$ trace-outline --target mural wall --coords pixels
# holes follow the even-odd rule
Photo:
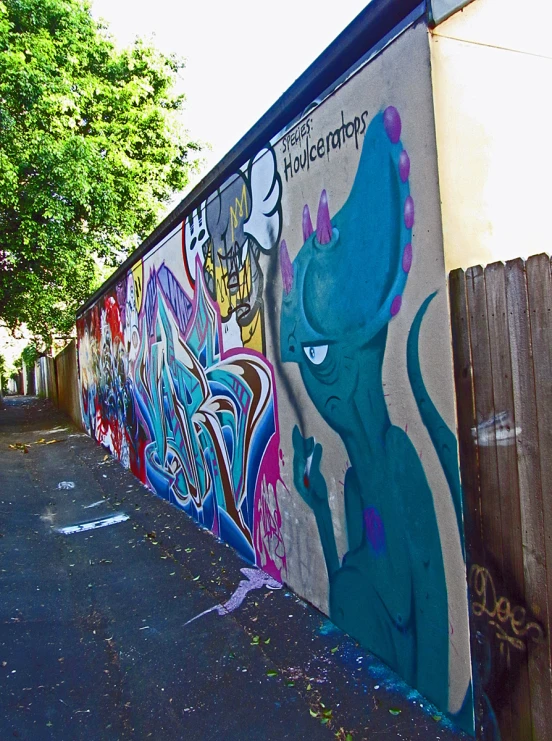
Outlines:
[[[177,505],[277,580],[286,582],[471,732],[473,721],[460,487],[456,448],[449,323],[442,247],[427,34],[421,25],[403,34],[378,57],[349,78],[304,119],[280,135],[184,219],[184,223],[137,264],[78,321],[81,405],[85,428],[149,488]]]

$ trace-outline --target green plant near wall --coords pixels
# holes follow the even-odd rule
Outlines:
[[[31,369],[33,369],[36,362],[40,355],[39,351],[34,344],[29,344],[24,349],[19,357],[15,360],[13,364],[15,371],[15,373],[10,377],[17,378],[18,374],[23,371],[25,365],[27,375]]]
[[[4,357],[0,353],[0,389],[2,393],[7,393],[7,384],[8,378],[6,368],[6,362]]]
[[[28,368],[32,368],[36,362],[40,354],[35,346],[31,344],[24,348],[21,354],[21,359],[25,364]]]
[[[174,94],[174,83],[184,63],[175,57],[164,55],[139,40],[129,49],[118,51],[103,25],[92,19],[89,4],[81,0],[0,0],[0,243],[0,318],[12,329],[25,322],[31,332],[49,348],[53,333],[69,334],[77,306],[98,286],[108,269],[121,261],[157,224],[162,210],[173,194],[186,186],[191,169],[197,168],[200,144],[191,140],[178,121],[185,97]]]

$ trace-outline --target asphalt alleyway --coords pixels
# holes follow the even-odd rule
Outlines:
[[[180,512],[142,487],[134,477],[44,400],[9,397],[0,416],[0,739],[117,741],[124,739],[223,741],[302,739],[415,739],[448,741],[469,738],[458,732],[424,700],[315,610],[259,572]]]

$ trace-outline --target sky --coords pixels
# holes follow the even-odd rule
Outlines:
[[[138,36],[149,40],[164,53],[175,53],[188,60],[179,85],[187,97],[184,124],[194,138],[211,143],[212,151],[206,153],[207,161],[203,173],[216,164],[367,4],[370,0],[346,0],[325,4],[311,0],[281,0],[269,3],[265,0],[236,0],[229,2],[217,0],[92,0],[92,15],[106,21],[119,46],[128,46]]]

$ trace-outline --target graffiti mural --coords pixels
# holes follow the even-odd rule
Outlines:
[[[279,180],[271,150],[266,150],[268,168],[257,157],[240,180],[242,201],[234,201],[235,181],[217,195],[218,221],[211,221],[211,232],[207,232],[204,206],[185,221],[185,268],[192,289],[187,293],[165,261],[149,267],[140,261],[78,324],[82,414],[86,430],[159,495],[171,501],[279,580],[286,567],[285,550],[280,530],[281,518],[277,497],[279,439],[273,369],[265,357],[250,346],[263,344],[260,287],[261,274],[257,264],[259,250],[271,250],[270,239],[279,235]],[[243,329],[247,341],[237,341],[229,327],[234,320],[239,334]],[[223,257],[239,246],[239,259],[231,264]],[[224,291],[227,300],[215,302],[212,295]],[[221,245],[229,234],[228,250]],[[247,314],[241,311],[249,301]]]
[[[202,274],[198,272],[193,303],[189,300],[164,264],[158,271],[152,271],[147,284],[141,343],[135,371],[136,399],[140,414],[147,428],[149,442],[145,449],[146,477],[160,495],[179,504],[182,508],[254,562],[255,556],[253,524],[256,502],[261,496],[258,476],[265,476],[261,463],[269,442],[275,434],[274,383],[271,368],[263,357],[251,351],[247,353],[236,350],[223,352],[219,317],[204,285]],[[278,572],[284,564],[281,555]]]
[[[473,731],[466,572],[454,412],[454,397],[432,117],[420,103],[430,90],[428,47],[424,29],[414,29],[356,72],[229,177],[217,190],[200,194],[179,225],[157,242],[78,318],[80,390],[83,421],[87,431],[150,488],[237,549],[252,564],[265,573],[241,582],[238,602],[251,589],[285,582],[469,731]],[[227,614],[233,598],[208,610]],[[190,615],[188,631],[199,625]]]
[[[307,393],[325,422],[342,438],[350,463],[344,483],[348,552],[339,562],[326,482],[320,470],[323,446],[304,436],[297,425],[293,431],[293,479],[296,490],[314,513],[325,559],[330,588],[330,617],[442,708],[447,706],[448,654],[449,647],[447,591],[440,540],[433,499],[420,458],[405,431],[391,424],[384,395],[382,372],[389,323],[399,312],[412,258],[413,201],[409,191],[410,160],[400,141],[401,120],[397,109],[390,107],[373,118],[368,127],[354,184],[342,209],[331,219],[326,190],[321,191],[314,229],[308,204],[304,206],[302,219],[303,245],[292,264],[284,240],[280,249],[283,290],[280,339],[282,360],[298,364]],[[418,332],[432,295],[421,306],[411,327],[407,361],[411,384],[424,422],[439,453],[461,525],[460,490],[455,440],[427,396],[418,361]]]

